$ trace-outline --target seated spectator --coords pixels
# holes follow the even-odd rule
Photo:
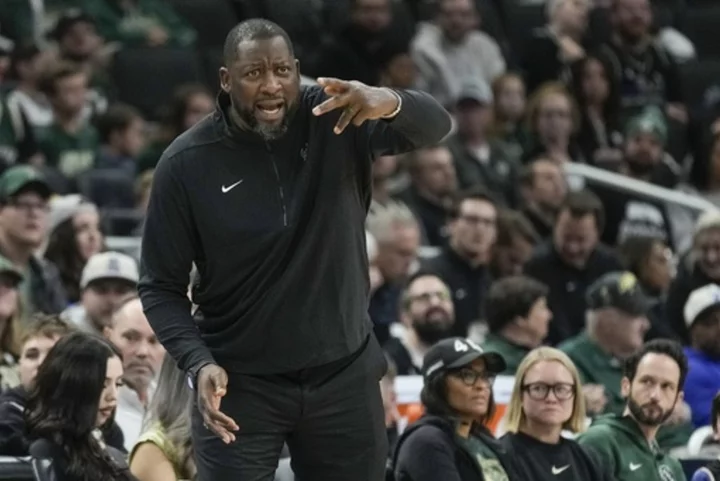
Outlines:
[[[140,437],[144,417],[156,389],[156,377],[160,370],[166,350],[159,342],[144,314],[141,302],[137,297],[133,296],[126,299],[124,303],[118,307],[111,319],[111,323],[104,330],[104,336],[121,351],[124,367],[124,384],[119,391],[117,407],[116,420],[123,432],[126,450],[130,451]]]
[[[539,237],[531,223],[524,215],[516,211],[506,210],[499,213],[497,221],[497,238],[493,250],[491,265],[493,279],[498,279],[522,274],[525,265],[531,258],[534,250],[540,242]]]
[[[482,347],[484,351],[499,353],[505,361],[507,367],[501,374],[514,376],[522,361],[531,350],[540,346],[547,335],[548,327],[552,314],[547,305],[548,289],[538,281],[524,276],[513,276],[496,281],[490,288],[486,306],[486,316],[489,332]]]
[[[422,22],[412,44],[412,54],[419,71],[418,80],[418,87],[434,96],[441,103],[448,108],[457,98],[461,89],[460,84],[464,79],[471,78],[482,80],[488,84],[505,71],[506,63],[499,46],[493,38],[478,28],[481,20],[475,4],[472,0],[440,0],[437,4],[437,12],[434,22]]]
[[[56,170],[70,181],[94,167],[99,143],[97,132],[84,116],[83,111],[87,94],[88,76],[84,69],[76,64],[65,61],[50,64],[40,81],[40,89],[46,95],[52,106],[54,122],[39,133],[40,150],[44,157],[44,164]]]
[[[388,43],[384,48],[381,54],[381,61],[379,65],[380,73],[380,79],[379,84],[384,87],[403,89],[410,89],[414,88],[417,81],[417,68],[409,52],[409,46],[407,41],[397,41]]]
[[[616,481],[631,481],[635,480],[652,481],[684,480],[685,476],[679,461],[663,452],[659,447],[656,436],[661,425],[671,419],[676,413],[677,406],[682,403],[683,395],[682,389],[688,369],[687,360],[679,344],[668,340],[655,340],[647,343],[637,352],[625,361],[622,383],[622,394],[627,400],[627,406],[622,414],[611,414],[596,419],[587,431],[578,438],[580,444],[593,450]]]
[[[69,303],[74,304],[80,300],[80,287],[82,276],[82,272],[89,258],[101,251],[104,246],[104,236],[100,229],[100,217],[96,206],[79,195],[69,195],[53,198],[50,203],[51,215],[50,236],[45,253],[45,257],[57,266]]]
[[[101,145],[95,168],[104,169],[111,169],[119,174],[134,178],[136,174],[138,157],[144,148],[145,141],[144,134],[144,121],[139,111],[132,106],[121,104],[110,105],[108,110],[96,120],[96,125],[99,135]]]
[[[383,346],[393,361],[399,375],[413,375],[420,374],[423,359],[430,348],[440,340],[452,336],[455,317],[451,294],[448,287],[441,279],[434,275],[421,272],[414,275],[403,292],[400,307],[400,321],[403,328],[401,334],[397,337],[391,337]]]
[[[36,44],[30,44],[17,47],[13,53],[12,73],[15,81],[15,86],[7,96],[7,106],[15,119],[24,114],[31,127],[35,129],[49,126],[53,119],[52,110],[44,95],[37,89],[42,70],[43,52]]]
[[[178,369],[171,356],[165,356],[158,377],[157,389],[149,406],[143,424],[143,432],[130,453],[129,462],[131,473],[140,481],[173,481],[195,479],[196,473],[190,434],[191,413],[195,392],[188,386],[186,373]]]
[[[195,43],[197,34],[183,18],[176,13],[172,5],[158,0],[130,0],[126,1],[110,0],[89,0],[83,2],[87,14],[94,19],[100,34],[107,42],[118,42],[124,47],[148,46],[153,47],[192,47]]]
[[[83,269],[80,284],[80,302],[67,308],[62,314],[64,318],[83,331],[102,334],[105,327],[109,326],[111,317],[117,308],[128,295],[135,292],[139,278],[137,263],[131,256],[117,252],[106,252],[96,254],[89,258]]]
[[[526,91],[524,82],[522,77],[516,73],[505,73],[495,78],[491,85],[494,99],[493,119],[490,131],[491,138],[505,143],[513,157],[518,159],[522,157],[522,149],[526,142],[522,122],[525,114],[526,102]]]
[[[124,460],[124,454],[104,442],[99,428],[112,421],[118,397],[118,389],[122,385],[123,368],[119,352],[108,342],[91,334],[76,332],[63,338],[50,350],[46,359],[40,366],[28,399],[25,414],[28,437],[31,441],[30,454],[37,459],[50,459],[50,466],[35,464],[36,473],[45,472],[45,479],[93,481],[101,479],[111,481],[133,481]]]
[[[559,211],[562,206],[568,191],[568,185],[561,165],[551,159],[542,156],[532,160],[520,170],[519,176],[520,210],[532,224],[542,241],[551,237],[556,219]]]
[[[549,347],[541,347],[530,352],[519,366],[508,409],[506,426],[508,433],[500,440],[507,451],[519,454],[513,458],[523,479],[536,481],[547,480],[559,480],[608,481],[612,479],[606,467],[591,453],[584,449],[575,441],[562,436],[563,429],[575,434],[585,430],[585,409],[579,376],[570,359],[559,350]]]
[[[716,284],[708,284],[691,292],[685,306],[684,313],[690,336],[690,345],[684,348],[685,354],[688,359],[688,372],[683,389],[685,400],[689,405],[692,413],[692,422],[696,429],[711,424],[711,408],[713,399],[720,390],[720,286]]]
[[[19,339],[23,321],[18,288],[24,279],[23,274],[6,259],[0,257],[0,391],[4,391],[10,388],[14,388],[20,384],[20,377],[17,364],[20,353]]]
[[[137,167],[137,172],[142,173],[148,170],[154,169],[162,153],[175,138],[214,110],[215,103],[212,94],[203,84],[190,84],[179,87],[174,93],[173,98],[162,114],[159,127],[155,137],[151,139],[145,150],[140,156]]]
[[[443,340],[434,346],[426,355],[422,369],[424,381],[421,397],[426,413],[421,419],[405,430],[398,441],[393,463],[396,481],[487,480],[507,481],[516,479],[509,463],[508,452],[501,448],[484,424],[492,417],[494,409],[492,386],[496,374],[505,370],[505,363],[499,354],[485,352],[471,341],[457,337]]]
[[[549,288],[548,305],[553,315],[547,341],[551,344],[556,344],[583,331],[586,306],[585,299],[585,292],[589,285],[607,273],[621,270],[620,264],[614,253],[600,243],[599,238],[604,228],[604,211],[600,201],[591,191],[571,192],[560,207],[554,227],[553,236],[538,247],[533,257],[525,266],[525,273],[543,283]]]
[[[713,439],[714,443],[710,445],[711,451],[708,448],[702,449],[701,454],[706,455],[711,455],[714,460],[696,471],[690,481],[716,481],[720,480],[720,459],[718,456],[718,441],[720,441],[720,392],[713,397],[711,417],[712,421]]]
[[[20,286],[22,304],[25,316],[36,312],[51,313],[60,313],[67,305],[66,296],[56,267],[50,262],[35,254],[47,240],[47,222],[48,202],[52,192],[44,177],[35,168],[25,165],[19,165],[6,170],[0,178],[0,255],[24,272],[24,279]]]

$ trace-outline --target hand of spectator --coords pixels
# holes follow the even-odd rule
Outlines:
[[[560,52],[561,58],[566,62],[573,62],[583,58],[585,56],[585,52],[583,48],[576,41],[571,38],[567,36],[559,37],[559,42]]]
[[[331,97],[313,109],[313,114],[319,116],[337,109],[342,109],[343,111],[334,129],[335,134],[341,134],[350,123],[356,126],[362,125],[365,121],[386,118],[397,110],[401,98],[390,89],[369,86],[357,81],[346,81],[333,78],[319,78],[318,82],[324,89],[325,93]]]
[[[669,103],[666,107],[666,112],[669,117],[679,122],[684,123],[688,123],[688,113],[686,108],[683,104],[677,103]]]
[[[588,384],[583,386],[582,390],[585,397],[587,412],[590,414],[599,414],[603,412],[608,401],[605,395],[605,390],[604,386],[596,384]]]
[[[691,410],[689,406],[686,402],[682,401],[677,403],[670,416],[666,421],[665,424],[670,425],[678,425],[683,424],[691,420]]]
[[[198,403],[199,409],[203,417],[205,427],[210,430],[223,440],[227,444],[236,440],[233,432],[239,429],[234,420],[220,411],[220,404],[227,391],[227,386],[228,380],[227,373],[220,366],[213,364],[207,364],[199,371],[197,381]]]
[[[153,26],[148,30],[147,35],[147,39],[148,45],[154,47],[161,46],[167,43],[169,36],[165,29],[159,26]]]

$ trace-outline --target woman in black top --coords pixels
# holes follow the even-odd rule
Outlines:
[[[35,468],[42,472],[40,478],[53,479],[59,481],[128,481],[134,480],[128,469],[123,454],[104,444],[98,428],[111,421],[117,405],[118,389],[122,384],[123,369],[120,353],[108,342],[95,335],[79,332],[64,337],[55,344],[40,367],[25,410],[26,424],[29,438],[32,442],[29,453],[36,459]]]
[[[393,462],[395,481],[512,481],[516,479],[508,470],[504,452],[492,435],[483,425],[493,414],[492,383],[495,375],[505,369],[505,362],[498,353],[485,352],[471,341],[457,337],[443,340],[434,345],[425,356],[422,369],[425,383],[420,397],[427,413],[420,420],[405,430],[397,445]]]
[[[578,373],[574,365],[567,355],[555,348],[541,347],[530,352],[519,366],[508,410],[506,429],[510,432],[501,439],[502,445],[510,452],[517,453],[514,459],[517,468],[523,479],[535,481],[551,480],[556,481],[609,481],[613,478],[597,461],[594,457],[576,442],[561,435],[563,429],[576,433],[581,432],[585,426],[585,405]]]

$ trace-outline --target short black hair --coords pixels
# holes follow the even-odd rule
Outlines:
[[[280,36],[284,39],[292,56],[294,56],[294,51],[292,42],[289,36],[285,30],[277,24],[269,20],[258,18],[254,18],[242,22],[232,28],[226,37],[223,49],[223,55],[225,66],[229,65],[237,59],[237,47],[241,42],[262,39],[269,39]]]
[[[449,214],[452,219],[457,219],[460,215],[462,206],[465,201],[472,200],[487,202],[497,209],[498,209],[498,204],[493,195],[485,189],[481,187],[476,187],[463,191],[459,192],[453,197],[450,209]]]
[[[648,354],[652,353],[665,355],[673,359],[678,365],[680,372],[680,377],[678,383],[678,389],[682,390],[688,371],[688,361],[682,347],[678,342],[667,339],[656,339],[646,343],[635,353],[625,361],[623,375],[632,382],[636,375],[638,366],[642,359]]]
[[[490,288],[486,305],[486,321],[490,332],[498,332],[518,317],[527,317],[533,305],[540,299],[547,296],[549,292],[548,288],[542,283],[532,278],[520,275],[507,277],[494,282]]]
[[[106,112],[102,114],[96,119],[95,124],[99,134],[102,143],[107,143],[114,132],[123,132],[137,119],[142,119],[141,113],[135,108],[129,105],[120,103],[110,105]]]
[[[595,193],[589,190],[581,190],[568,193],[558,213],[567,212],[574,218],[579,218],[588,215],[592,215],[599,233],[602,233],[605,225],[605,211],[602,202]]]
[[[656,237],[648,236],[631,236],[624,240],[618,248],[618,253],[624,268],[637,275],[649,257],[652,249],[655,244],[662,243],[662,241]]]

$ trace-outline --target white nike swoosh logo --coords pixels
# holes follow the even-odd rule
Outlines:
[[[227,193],[228,192],[238,185],[242,183],[244,179],[241,179],[241,180],[235,183],[228,186],[222,186],[221,189],[223,193]]]
[[[570,467],[570,465],[568,465],[558,468],[554,467],[556,466],[552,466],[552,474],[555,475],[559,475]]]
[[[631,471],[634,471],[638,469],[642,466],[642,464],[638,464],[630,463],[629,467]]]

